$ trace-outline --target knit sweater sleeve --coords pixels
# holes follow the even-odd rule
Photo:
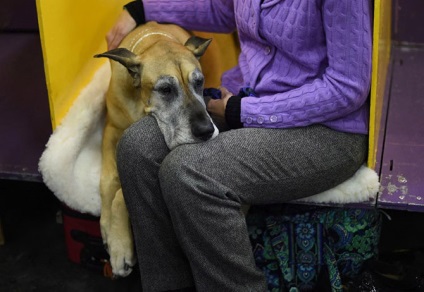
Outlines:
[[[181,26],[189,30],[194,30],[210,32],[224,33],[228,33],[232,32],[236,29],[236,25],[234,17],[234,12],[233,1],[225,0],[143,0],[145,17],[147,21],[153,20],[158,22],[167,23],[173,23]]]
[[[241,102],[241,119],[245,127],[256,127],[285,128],[303,126],[318,123],[324,123],[342,118],[349,115],[354,115],[363,108],[369,92],[371,71],[371,31],[370,8],[368,0],[322,0],[322,7],[321,11],[327,51],[328,64],[322,74],[318,78],[289,91],[255,97],[244,97]]]

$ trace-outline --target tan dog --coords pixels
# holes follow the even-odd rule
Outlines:
[[[118,176],[115,155],[116,145],[124,130],[148,113],[154,116],[169,148],[172,149],[181,144],[205,141],[216,136],[218,131],[206,110],[202,95],[204,80],[198,58],[203,55],[211,40],[194,37],[180,27],[173,25],[162,25],[152,22],[135,29],[123,41],[120,47],[94,57],[106,57],[118,62],[111,62],[112,74],[106,100],[107,108],[107,115],[102,148],[102,169],[100,187],[102,205],[100,222],[103,241],[108,250],[114,276],[126,276],[131,272],[136,260],[135,258],[130,224]]]

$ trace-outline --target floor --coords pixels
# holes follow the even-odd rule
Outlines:
[[[9,292],[44,291],[42,292],[57,291],[69,292],[78,291],[88,292],[131,291],[141,291],[141,287],[138,274],[135,270],[129,278],[113,280],[104,277],[101,271],[88,269],[69,261],[67,257],[63,226],[57,218],[57,214],[60,209],[60,205],[58,201],[42,183],[7,180],[0,180],[0,215],[2,222],[6,241],[5,245],[0,246],[0,291]],[[380,252],[390,251],[396,249],[409,249],[413,248],[424,249],[424,213],[386,210],[382,232]]]
[[[73,292],[77,291],[88,292],[141,291],[141,285],[136,271],[130,277],[116,280],[112,280],[103,276],[101,271],[87,269],[69,261],[67,257],[63,226],[56,217],[60,206],[57,200],[43,184],[31,182],[7,181],[0,181],[0,213],[6,241],[4,246],[0,246],[0,292],[24,292],[31,291],[54,292],[58,291],[67,292]]]

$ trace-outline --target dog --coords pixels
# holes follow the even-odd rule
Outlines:
[[[193,36],[179,26],[168,24],[159,24],[153,21],[138,27],[125,37],[119,48],[97,55],[96,58],[105,57],[111,60],[111,78],[106,98],[107,113],[102,145],[102,164],[100,184],[101,206],[100,225],[103,242],[110,256],[110,262],[114,277],[124,277],[130,274],[136,262],[130,224],[117,171],[115,152],[117,144],[125,129],[141,118],[149,114],[155,117],[169,149],[173,149],[182,144],[206,141],[218,136],[218,130],[207,111],[203,96],[204,78],[199,61],[212,40]]]

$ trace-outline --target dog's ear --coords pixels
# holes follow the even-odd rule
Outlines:
[[[141,82],[140,78],[141,70],[141,63],[138,58],[136,54],[133,53],[127,49],[123,48],[118,48],[106,52],[101,54],[94,55],[95,58],[105,57],[113,60],[118,62],[127,68],[128,72],[133,78],[133,83],[135,87],[139,87]]]
[[[210,43],[211,43],[212,39],[206,39],[199,37],[195,36],[191,36],[186,42],[185,45],[189,50],[193,52],[194,55],[198,58],[200,58],[205,52]]]

